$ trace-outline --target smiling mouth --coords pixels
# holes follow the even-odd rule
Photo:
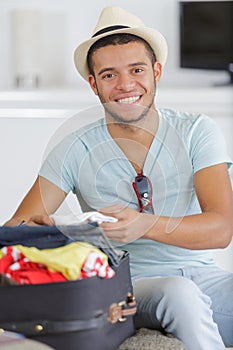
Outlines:
[[[119,99],[117,99],[116,102],[124,104],[131,104],[137,102],[140,98],[140,96],[134,96],[125,98]]]

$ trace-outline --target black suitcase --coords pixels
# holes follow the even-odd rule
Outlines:
[[[93,242],[107,252],[112,267],[117,274],[111,279],[102,279],[98,277],[93,277],[77,281],[71,281],[55,283],[31,285],[0,286],[0,328],[24,334],[28,338],[43,342],[58,350],[116,350],[124,340],[134,334],[133,314],[137,311],[133,294],[129,266],[129,253],[121,251],[116,252],[111,246],[99,227],[88,225],[67,227],[60,231],[55,227],[20,227],[14,228],[0,227],[0,247],[6,245],[22,244],[39,248],[60,246],[74,240],[82,240]]]

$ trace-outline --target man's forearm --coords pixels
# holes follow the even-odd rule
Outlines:
[[[221,214],[210,212],[188,216],[181,218],[157,217],[149,219],[148,214],[146,220],[150,220],[149,228],[143,238],[154,240],[163,243],[190,249],[209,249],[224,248],[231,242],[233,229],[232,219],[226,219]]]
[[[6,222],[5,223],[3,226],[18,226],[22,224],[24,221],[25,223],[25,219],[18,217],[14,217],[10,219]]]

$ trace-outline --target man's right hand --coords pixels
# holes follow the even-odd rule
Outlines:
[[[30,218],[25,224],[29,226],[35,226],[42,225],[51,226],[55,225],[54,220],[47,215],[41,215],[37,214],[30,217]]]

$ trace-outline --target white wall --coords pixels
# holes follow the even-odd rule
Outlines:
[[[86,83],[76,73],[73,62],[73,53],[77,44],[90,37],[99,15],[103,7],[113,5],[122,7],[141,17],[146,24],[162,32],[168,41],[169,49],[169,53],[164,76],[163,83],[166,84],[188,83],[207,84],[212,81],[218,80],[219,76],[225,78],[226,73],[206,72],[186,70],[179,69],[179,61],[178,0],[158,0],[154,1],[148,0],[87,0],[82,2],[75,0],[20,0],[0,0],[0,58],[1,62],[0,67],[0,90],[13,87],[11,44],[11,29],[10,25],[11,11],[14,9],[29,9],[33,8],[41,10],[41,34],[43,38],[43,44],[41,58],[41,86],[47,87],[64,85],[67,86],[80,86],[87,87]]]

